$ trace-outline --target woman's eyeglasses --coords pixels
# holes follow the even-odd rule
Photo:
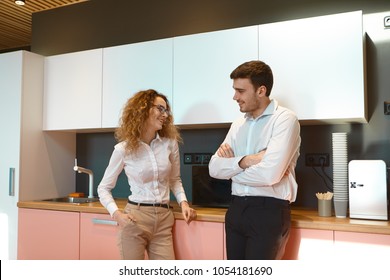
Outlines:
[[[152,106],[157,108],[161,114],[167,113],[165,114],[169,115],[169,110],[164,107],[161,105],[152,105]]]

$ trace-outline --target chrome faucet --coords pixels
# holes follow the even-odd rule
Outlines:
[[[77,159],[75,159],[75,165],[73,169],[79,173],[85,173],[89,175],[89,191],[88,198],[93,198],[93,174],[92,170],[81,167],[80,168],[77,164]]]

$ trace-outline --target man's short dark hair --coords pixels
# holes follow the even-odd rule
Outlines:
[[[258,60],[249,61],[242,64],[237,67],[230,75],[230,79],[249,78],[256,90],[258,88],[261,86],[265,86],[267,90],[266,97],[270,95],[273,85],[273,74],[271,68],[267,64],[263,62]]]

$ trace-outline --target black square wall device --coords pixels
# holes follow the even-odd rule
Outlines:
[[[386,115],[390,115],[390,102],[386,102],[385,100],[384,105],[384,114]]]

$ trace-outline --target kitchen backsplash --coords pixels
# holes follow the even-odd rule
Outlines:
[[[96,189],[102,178],[109,161],[114,146],[117,142],[113,133],[82,133],[77,135],[77,150],[76,152],[79,165],[93,170],[94,174],[94,193],[97,194]],[[181,165],[181,176],[188,200],[192,201],[192,164],[184,164],[183,157],[184,153],[214,153],[219,145],[223,141],[228,130],[227,128],[219,128],[215,129],[202,129],[182,130],[181,135],[184,143],[180,145]],[[123,172],[118,179],[117,185],[113,191],[114,197],[127,197],[129,194],[129,188],[125,174]],[[88,177],[83,174],[76,174],[76,190],[80,192],[87,192]]]
[[[322,169],[313,170],[312,167],[305,166],[305,153],[329,153],[332,160],[331,145],[331,136],[332,132],[348,132],[350,141],[349,140],[348,160],[359,159],[383,159],[389,166],[390,158],[390,149],[386,149],[383,144],[376,147],[364,148],[362,142],[362,131],[366,126],[358,123],[353,125],[333,125],[311,126],[301,126],[301,133],[302,140],[301,151],[301,155],[297,162],[296,173],[298,185],[298,193],[296,201],[293,205],[298,207],[313,208],[317,208],[317,199],[315,195],[316,192],[326,192],[326,188],[324,180],[315,171],[322,173]],[[77,134],[77,157],[79,165],[93,170],[94,174],[94,192],[96,196],[96,189],[102,178],[106,167],[108,163],[116,141],[112,132],[110,133],[83,133]],[[183,143],[180,147],[181,161],[181,172],[183,184],[188,198],[192,202],[192,164],[185,164],[183,159],[184,153],[214,153],[220,144],[224,139],[229,128],[214,128],[212,129],[182,129],[181,134],[183,139]],[[129,194],[129,189],[126,177],[123,172],[118,179],[117,186],[113,191],[114,197],[127,197]],[[82,192],[87,192],[88,180],[88,176],[84,174],[76,174],[76,190]],[[330,178],[333,172],[332,165],[323,169]],[[328,185],[333,186],[328,181]]]

